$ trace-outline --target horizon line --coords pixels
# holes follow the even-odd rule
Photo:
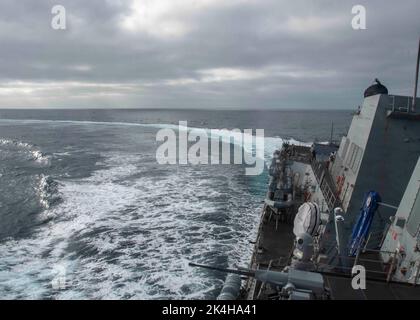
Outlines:
[[[20,107],[0,107],[0,111],[3,110],[20,110],[24,111],[31,110],[145,110],[149,111],[154,110],[158,111],[159,110],[172,111],[170,110],[189,111],[325,111],[346,111],[353,110],[353,108],[338,108],[318,107],[314,108],[306,107],[299,107],[291,108],[293,107],[281,108],[267,108],[263,107],[259,108],[239,108],[229,107],[199,108],[177,107],[85,107]]]

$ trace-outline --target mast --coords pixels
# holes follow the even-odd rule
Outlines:
[[[416,105],[417,91],[418,83],[419,71],[420,53],[420,37],[419,39],[419,44],[418,48],[417,63],[416,69],[415,82],[415,86],[413,98],[412,111],[415,112]]]
[[[333,136],[334,126],[334,122],[332,122],[331,125],[330,141],[330,144],[334,143],[333,142]]]

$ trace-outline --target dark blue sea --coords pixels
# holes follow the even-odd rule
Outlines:
[[[333,139],[337,140],[346,133],[351,121],[350,111],[203,111],[181,110],[0,110],[0,299],[192,299],[215,298],[223,283],[224,275],[217,272],[190,268],[187,263],[191,261],[224,267],[247,266],[251,252],[267,184],[267,172],[257,176],[246,176],[243,165],[159,165],[156,159],[156,149],[161,143],[156,141],[157,130],[164,128],[176,128],[178,121],[188,121],[188,127],[213,128],[265,129],[265,156],[268,160],[272,153],[286,138],[307,143],[314,141],[326,141],[330,139],[331,123],[334,123]]]

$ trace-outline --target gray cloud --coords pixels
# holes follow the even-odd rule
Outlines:
[[[50,27],[52,7],[57,1],[25,1],[3,0],[0,5],[0,107],[136,107],[229,108],[351,108],[360,103],[362,91],[377,76],[395,93],[411,95],[418,38],[420,34],[420,4],[419,0],[396,1],[335,1],[223,0],[177,0],[99,1],[63,0],[59,2],[67,9],[67,31],[56,31]],[[351,7],[357,3],[367,7],[367,30],[356,31],[351,28]]]

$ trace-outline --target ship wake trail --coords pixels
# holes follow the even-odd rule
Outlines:
[[[135,298],[149,299],[154,298],[200,298],[211,297],[223,281],[213,277],[203,277],[197,272],[188,268],[188,261],[194,260],[209,264],[221,258],[228,263],[245,263],[250,254],[249,238],[252,234],[253,222],[258,204],[251,199],[245,202],[240,198],[248,186],[237,183],[235,176],[227,172],[222,175],[216,171],[212,174],[186,166],[179,172],[157,166],[152,157],[129,154],[107,154],[99,165],[105,168],[96,172],[88,178],[60,181],[60,191],[63,201],[54,206],[46,205],[43,215],[53,218],[30,239],[11,240],[0,245],[0,249],[4,254],[0,271],[0,287],[7,288],[1,295],[7,298]],[[55,293],[51,288],[51,280],[56,268],[65,268],[69,285],[67,290]],[[46,176],[40,176],[40,189],[49,197],[56,187]],[[228,208],[240,201],[244,202],[239,211],[227,214]],[[151,168],[156,171],[152,175]]]
[[[127,122],[95,121],[73,120],[32,120],[34,119],[27,120],[21,119],[17,120],[13,119],[2,119],[1,122],[17,122],[29,124],[52,123],[57,123],[75,125],[87,125],[110,126],[144,127],[160,129],[172,129],[176,131],[183,130],[188,130],[188,131],[200,129],[204,129],[210,138],[215,139],[219,139],[223,142],[230,143],[236,143],[237,140],[231,138],[236,134],[234,133],[224,132],[223,131],[218,134],[211,134],[212,129],[208,128],[186,127],[173,124],[157,123],[139,123]],[[265,148],[264,153],[264,159],[267,163],[271,161],[271,157],[274,151],[281,148],[282,144],[285,142],[296,145],[309,146],[313,143],[311,142],[305,142],[297,140],[293,138],[269,137],[264,137],[264,144]],[[245,152],[251,152],[254,150],[246,149]],[[254,142],[258,143],[258,139]],[[255,144],[252,146],[255,147]]]
[[[6,241],[0,245],[3,256],[0,268],[0,287],[7,288],[1,295],[7,298],[117,298],[139,298],[143,299],[162,298],[214,298],[224,279],[216,274],[206,274],[188,267],[189,260],[209,264],[232,265],[247,265],[252,249],[248,242],[255,239],[256,227],[260,209],[257,197],[249,193],[249,178],[244,177],[241,166],[164,166],[156,164],[153,148],[144,154],[136,152],[106,152],[101,155],[101,162],[96,163],[97,169],[88,177],[59,179],[55,181],[46,173],[35,175],[35,190],[43,210],[39,216],[44,223],[30,238]],[[93,127],[113,126],[112,130],[127,127],[183,130],[187,129],[171,124],[146,124],[119,122],[68,121],[44,120],[12,120],[27,125],[42,124],[46,123],[74,128],[81,126],[88,131]],[[19,151],[38,163],[49,163],[49,159],[36,146],[22,142],[4,139],[1,144]],[[69,287],[62,291],[53,291],[50,284],[56,269],[66,269]],[[264,137],[265,158],[270,159],[272,152],[281,146],[285,139],[273,137]],[[226,143],[232,143],[229,133],[223,133],[215,137]],[[54,153],[54,158],[72,158],[72,153]],[[299,141],[287,140],[293,144]],[[25,266],[24,270],[16,266]]]

